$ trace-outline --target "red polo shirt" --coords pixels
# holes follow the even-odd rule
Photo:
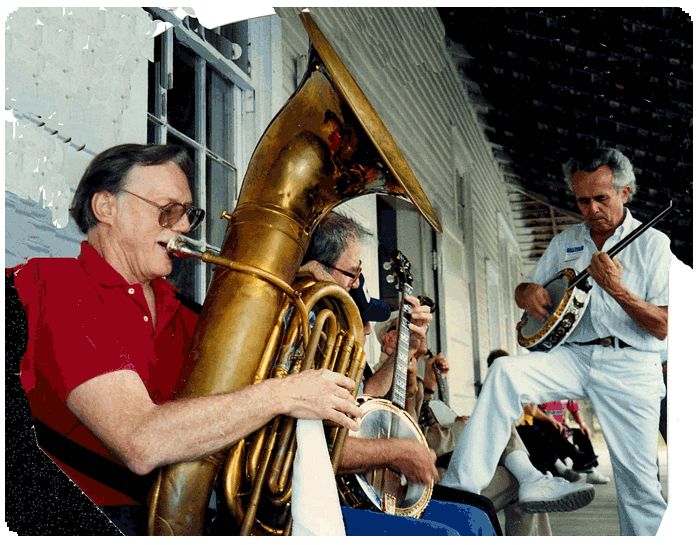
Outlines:
[[[157,326],[154,332],[145,296],[139,283],[131,285],[87,243],[83,241],[79,258],[37,258],[15,268],[15,284],[26,311],[29,325],[29,343],[21,365],[20,377],[35,417],[73,441],[114,461],[119,461],[73,414],[66,406],[66,398],[75,387],[97,376],[119,370],[131,370],[138,373],[154,403],[159,404],[177,398],[184,387],[191,371],[186,357],[198,317],[178,299],[176,289],[163,278],[151,282],[156,296]],[[138,503],[131,498],[57,461],[58,465],[99,505],[121,505]]]

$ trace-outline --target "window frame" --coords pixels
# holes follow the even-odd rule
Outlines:
[[[171,135],[193,149],[195,172],[193,183],[193,197],[198,206],[206,210],[210,217],[203,227],[189,237],[217,246],[223,241],[209,241],[210,222],[220,219],[211,217],[208,201],[209,186],[207,182],[208,159],[233,172],[233,180],[228,186],[229,203],[223,208],[230,212],[235,205],[242,181],[244,166],[247,162],[244,130],[256,131],[255,126],[245,127],[245,109],[255,111],[255,95],[253,91],[252,79],[231,60],[225,57],[204,39],[204,29],[200,26],[196,33],[170,12],[161,8],[146,8],[153,17],[173,24],[160,37],[160,62],[155,64],[155,79],[153,88],[148,91],[154,95],[154,112],[146,111],[148,130],[153,129],[152,143],[165,144]],[[195,121],[193,138],[183,133],[172,125],[168,110],[167,93],[179,83],[173,72],[174,64],[173,56],[176,42],[188,49],[194,58],[195,79],[194,83]],[[231,119],[231,160],[214,152],[207,141],[207,109],[210,105],[207,96],[208,67],[228,85],[222,105],[225,116]],[[206,295],[208,279],[207,264],[197,260],[194,266],[194,299],[201,303]]]

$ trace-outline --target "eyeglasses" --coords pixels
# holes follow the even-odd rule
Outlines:
[[[339,272],[347,277],[352,279],[352,285],[358,279],[362,271],[361,264],[361,260],[358,265],[355,274],[338,268],[334,266],[324,262],[319,262],[323,265],[327,267],[335,270]]]
[[[162,206],[127,190],[123,189],[121,190],[144,201],[160,210],[159,223],[162,228],[170,228],[177,224],[184,215],[186,215],[190,225],[190,231],[195,230],[201,223],[205,216],[205,211],[190,204],[172,203]]]

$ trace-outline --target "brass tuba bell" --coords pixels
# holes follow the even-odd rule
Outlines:
[[[260,381],[275,373],[300,371],[302,364],[282,370],[275,364],[285,350],[284,343],[300,343],[307,351],[305,366],[335,350],[337,361],[319,364],[345,369],[358,385],[364,362],[362,323],[349,295],[337,286],[324,283],[315,287],[307,278],[291,287],[315,228],[330,209],[350,199],[372,193],[393,194],[410,200],[433,227],[441,232],[440,222],[408,164],[380,118],[307,11],[300,15],[311,40],[308,69],[298,88],[269,125],[257,146],[247,170],[235,211],[231,214],[220,254],[202,248],[195,257],[217,263],[189,354],[196,364],[183,396],[217,395]],[[293,440],[287,440],[293,429],[294,419],[278,418],[258,433],[224,451],[195,461],[178,463],[161,469],[149,497],[149,534],[154,535],[202,535],[206,507],[222,466],[228,506],[236,521],[229,533],[288,534],[290,525],[287,479],[261,475],[258,467],[266,456],[280,458],[281,468],[293,457]],[[308,310],[315,305],[326,306],[332,315],[321,320],[329,328],[309,331]],[[281,315],[293,306],[299,325],[284,335]],[[283,513],[269,515],[267,523],[258,512],[261,503],[278,504]],[[333,451],[337,461],[345,434],[335,429]],[[287,453],[265,449],[264,441],[288,443]],[[322,356],[308,348],[315,343],[321,347]],[[281,440],[272,439],[273,429]],[[315,331],[322,341],[313,341]],[[256,480],[248,482],[252,472]]]

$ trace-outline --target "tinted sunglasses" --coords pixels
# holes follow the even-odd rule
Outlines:
[[[190,204],[172,203],[162,206],[127,190],[123,189],[121,190],[144,201],[160,210],[159,223],[162,228],[170,228],[177,224],[185,214],[189,222],[191,231],[195,230],[201,223],[205,216],[205,211]]]

